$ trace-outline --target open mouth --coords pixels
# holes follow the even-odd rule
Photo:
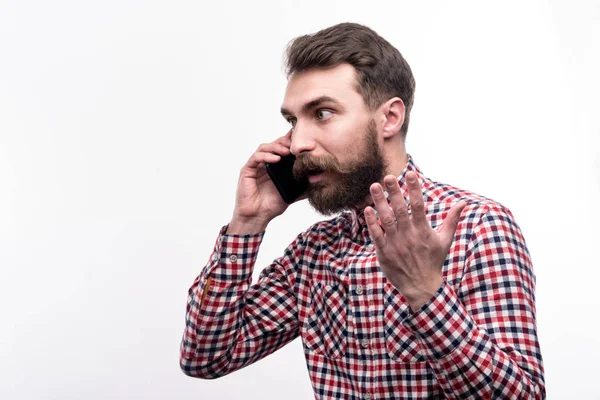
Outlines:
[[[301,180],[306,180],[310,183],[314,183],[319,181],[323,179],[327,175],[327,171],[320,167],[313,167],[303,168],[298,174],[294,174],[295,178]]]
[[[313,169],[308,171],[307,175],[310,177],[310,176],[314,176],[322,174],[324,171],[321,169],[316,168],[318,169]]]
[[[308,179],[310,183],[314,183],[319,181],[323,179],[324,173],[324,171],[319,169],[320,170],[312,170],[308,172]]]

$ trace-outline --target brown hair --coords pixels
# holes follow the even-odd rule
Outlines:
[[[386,101],[393,97],[399,97],[405,104],[405,120],[400,131],[405,138],[408,128],[410,112],[413,104],[415,85],[415,81],[410,67],[399,51],[370,28],[356,23],[340,23],[312,34],[300,36],[292,40],[288,45],[286,53],[286,73],[288,77],[294,73],[316,68],[331,68],[347,62],[354,67],[357,73],[357,92],[361,94],[366,105],[371,110],[375,110]]]

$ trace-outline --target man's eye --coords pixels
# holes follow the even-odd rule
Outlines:
[[[292,118],[290,118],[286,121],[288,121],[292,127],[295,127],[296,123],[296,119]]]
[[[331,111],[322,109],[317,111],[317,119],[321,120],[325,120],[331,117],[334,114]]]

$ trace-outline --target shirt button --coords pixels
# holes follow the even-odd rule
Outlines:
[[[363,339],[361,342],[361,346],[364,348],[368,348],[370,345],[370,341],[367,339]]]
[[[364,396],[364,399],[367,400],[372,400],[373,398],[371,394],[370,393],[366,393]]]
[[[231,255],[229,258],[229,260],[233,263],[235,263],[236,262],[238,258],[237,255],[233,254],[235,255]]]
[[[362,285],[358,285],[355,290],[355,293],[358,295],[362,295],[364,292],[363,286]]]
[[[216,253],[214,255],[213,253],[212,260],[216,262],[217,260],[218,262],[219,257]]]

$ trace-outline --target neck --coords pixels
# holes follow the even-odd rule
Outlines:
[[[402,172],[406,169],[408,161],[408,156],[403,148],[402,151],[395,154],[393,156],[388,158],[388,167],[385,173],[387,175],[393,175],[398,178]]]
[[[408,156],[403,148],[391,156],[385,156],[388,163],[387,167],[385,171],[384,176],[391,175],[398,177],[401,175],[406,168],[408,163]],[[372,204],[372,199],[370,194],[369,194],[359,208],[362,209]],[[379,183],[383,185],[383,177]]]

